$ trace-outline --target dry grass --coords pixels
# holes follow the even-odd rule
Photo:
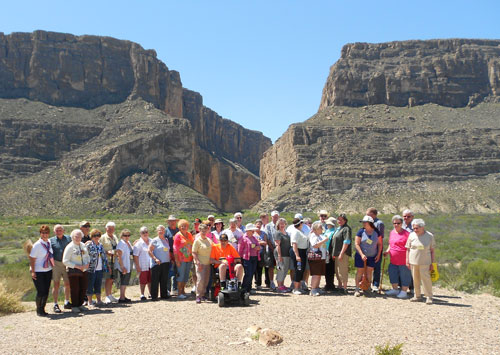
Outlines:
[[[22,305],[20,301],[21,297],[21,293],[12,293],[7,291],[7,287],[5,286],[4,282],[0,282],[0,316],[1,316],[13,313],[19,313],[24,311],[26,309]]]

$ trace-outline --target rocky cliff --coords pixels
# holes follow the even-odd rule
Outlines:
[[[332,68],[326,83],[319,112],[303,123],[292,125],[265,155],[261,161],[261,189],[262,201],[254,208],[261,209],[275,208],[292,211],[312,210],[326,208],[333,211],[362,212],[369,206],[375,206],[387,213],[395,213],[409,207],[420,213],[437,212],[500,212],[500,106],[498,102],[500,50],[500,41],[460,40],[437,40],[345,45],[341,58]]]
[[[384,104],[396,106],[419,105],[430,103],[452,107],[462,107],[479,103],[487,96],[500,96],[500,40],[447,39],[446,40],[406,41],[376,44],[364,43],[347,44],[342,48],[341,57],[331,68],[321,99],[320,109],[330,106],[359,106],[377,104]]]
[[[2,212],[8,214],[19,208],[26,214],[40,213],[35,201],[39,198],[53,200],[57,191],[69,201],[58,211],[56,207],[50,213],[79,212],[70,205],[77,200],[81,210],[92,212],[101,211],[155,213],[177,210],[205,211],[218,209],[232,211],[249,207],[260,199],[259,162],[262,154],[272,143],[259,132],[248,130],[205,107],[200,94],[182,88],[179,74],[157,59],[154,51],[146,50],[134,43],[105,37],[83,36],[37,31],[33,33],[0,34],[0,98],[0,146],[0,180],[4,191]],[[34,202],[19,206],[15,199],[21,199],[19,186],[27,186],[24,192],[39,191],[23,198]]]

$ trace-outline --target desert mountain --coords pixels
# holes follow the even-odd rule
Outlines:
[[[204,106],[201,94],[183,88],[178,72],[171,70],[157,58],[154,50],[144,50],[139,44],[112,38],[36,31],[32,33],[0,34],[0,213],[8,215],[82,214],[107,212],[124,213],[163,213],[167,211],[195,211],[236,210],[249,207],[260,199],[259,167],[261,155],[272,143],[259,132],[249,130],[221,116]]]
[[[340,59],[332,66],[324,88],[318,113],[303,123],[293,124],[262,157],[260,171],[262,201],[254,208],[299,211],[327,208],[332,211],[362,212],[369,206],[374,206],[387,213],[399,212],[406,207],[420,213],[439,212],[499,212],[500,206],[500,41],[489,40],[451,39],[447,40],[409,41],[376,44],[360,43],[349,44],[343,47]]]

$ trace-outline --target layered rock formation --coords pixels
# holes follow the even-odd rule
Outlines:
[[[341,57],[331,68],[321,99],[320,109],[330,106],[359,106],[377,104],[384,104],[396,106],[419,105],[430,103],[452,107],[462,107],[476,104],[489,95],[500,96],[500,40],[448,39],[446,40],[407,41],[376,44],[362,43],[347,44],[342,48]]]
[[[2,212],[8,214],[21,207],[25,214],[40,213],[36,208],[17,206],[15,200],[20,198],[18,186],[42,186],[49,183],[54,186],[38,189],[47,195],[35,193],[30,198],[54,199],[55,190],[67,197],[69,203],[49,213],[71,212],[71,202],[77,202],[83,210],[90,212],[101,211],[157,213],[169,210],[205,211],[218,209],[232,211],[249,207],[260,199],[259,161],[262,154],[272,143],[259,132],[248,130],[203,106],[201,95],[182,88],[179,74],[157,59],[154,51],[143,49],[135,43],[105,37],[83,36],[38,31],[31,34],[17,33],[6,36],[0,33],[0,96],[8,100],[0,100],[0,176],[4,191]]]
[[[395,213],[409,207],[419,212],[483,212],[500,211],[500,105],[498,101],[500,49],[500,41],[448,40],[385,43],[381,44],[354,44],[344,46],[340,60],[333,66],[324,89],[319,112],[304,123],[292,125],[265,155],[261,161],[261,201],[255,209],[279,209],[293,211],[327,208],[333,211],[364,212],[368,206],[375,206],[386,213]]]

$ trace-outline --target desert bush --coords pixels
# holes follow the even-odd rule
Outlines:
[[[397,344],[393,346],[392,346],[388,343],[384,344],[386,345],[376,345],[375,348],[375,353],[378,355],[401,355],[402,351],[403,343]]]
[[[21,303],[19,294],[15,293],[8,292],[4,282],[0,282],[0,315],[7,315],[7,314],[23,312],[24,308]]]

